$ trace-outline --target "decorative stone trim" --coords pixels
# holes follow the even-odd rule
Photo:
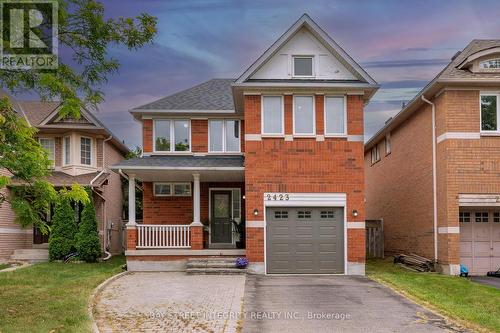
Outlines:
[[[365,229],[365,222],[347,222],[347,229]]]
[[[265,226],[265,221],[247,221],[246,223],[246,227],[255,228],[264,228]]]
[[[460,232],[460,227],[439,227],[438,229],[438,233],[441,234],[459,234]]]

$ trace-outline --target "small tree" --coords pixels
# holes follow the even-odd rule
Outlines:
[[[55,208],[51,233],[49,239],[49,252],[50,260],[61,260],[67,255],[74,251],[74,239],[78,228],[75,219],[75,213],[71,205],[69,198],[65,197],[58,202]]]
[[[88,262],[95,262],[101,255],[101,249],[98,231],[98,226],[95,209],[92,200],[89,200],[84,206],[82,213],[78,232],[76,235],[76,248],[79,258]]]

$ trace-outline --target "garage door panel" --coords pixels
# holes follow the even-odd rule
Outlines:
[[[266,236],[266,263],[268,273],[342,273],[344,269],[343,236],[343,208],[307,208],[268,208],[266,214],[267,231]],[[280,218],[286,215],[286,219]]]
[[[476,223],[473,227],[474,231],[473,238],[474,236],[474,241],[485,241],[490,242],[491,236],[490,223],[484,222],[482,223]]]
[[[491,249],[491,244],[488,240],[488,242],[474,242],[474,253],[475,257],[490,257]]]
[[[477,255],[474,259],[473,270],[473,272],[478,273],[483,273],[488,271],[491,270],[491,258],[489,257],[485,258],[477,257]]]
[[[500,241],[497,241],[493,242],[493,248],[492,253],[494,257],[499,257],[500,259]]]

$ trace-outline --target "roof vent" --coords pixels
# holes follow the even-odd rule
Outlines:
[[[386,125],[388,123],[394,118],[392,117],[391,117],[387,119],[384,124]]]
[[[454,55],[453,55],[451,59],[452,61],[456,59],[461,53],[461,51],[456,52]]]

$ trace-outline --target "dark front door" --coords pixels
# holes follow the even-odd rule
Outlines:
[[[231,220],[232,216],[231,199],[231,191],[212,191],[211,196],[211,243],[232,243],[232,227]]]

